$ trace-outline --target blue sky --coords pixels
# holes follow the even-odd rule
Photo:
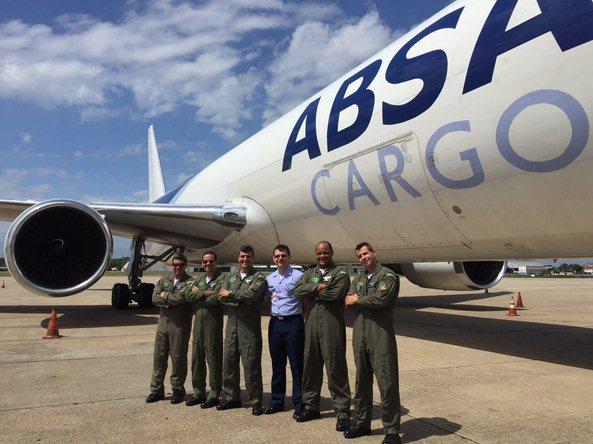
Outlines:
[[[395,0],[290,1],[276,0],[147,1],[1,0],[0,15],[0,198],[46,199],[64,197],[90,202],[146,202],[147,194],[146,128],[154,123],[168,190],[337,78],[449,4],[451,0],[424,0],[415,2]],[[127,254],[128,240],[116,240],[116,257]],[[0,223],[2,247],[8,223]]]
[[[151,123],[155,125],[167,189],[194,173],[403,34],[447,5],[450,0],[426,0],[415,2],[389,0],[303,1],[257,0],[173,1],[68,1],[3,0],[0,9],[0,127],[0,197],[43,199],[65,197],[90,202],[144,202],[147,198],[146,130]],[[127,241],[116,242],[116,256],[126,253]],[[0,222],[2,243],[9,224]]]

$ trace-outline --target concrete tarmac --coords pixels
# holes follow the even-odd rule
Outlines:
[[[593,442],[593,279],[506,279],[489,292],[457,293],[422,289],[403,280],[395,317],[398,340],[404,442],[450,443],[459,442],[499,443]],[[313,443],[348,442],[335,429],[335,418],[325,383],[323,388],[322,419],[302,424],[294,422],[291,410],[269,416],[253,417],[247,408],[220,412],[164,402],[148,405],[143,402],[149,390],[153,343],[158,314],[133,307],[119,312],[110,307],[111,286],[123,278],[105,277],[89,290],[71,297],[50,299],[33,295],[20,288],[11,278],[5,278],[7,289],[0,289],[0,442],[256,442]],[[263,364],[265,404],[269,398],[271,367],[267,343],[268,317],[262,319],[264,338]],[[61,340],[43,340],[52,305],[58,309]],[[382,442],[381,407],[375,406],[372,436],[352,441],[361,443]],[[516,318],[506,316],[509,299],[520,290],[526,307]],[[351,346],[347,354],[352,390],[355,372]],[[351,336],[352,316],[348,316],[348,340]],[[191,392],[189,375],[185,387]],[[147,281],[156,281],[157,276],[148,276]]]

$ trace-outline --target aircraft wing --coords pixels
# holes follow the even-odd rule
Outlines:
[[[245,224],[245,208],[236,204],[216,206],[177,206],[166,204],[133,204],[100,203],[87,205],[101,215],[107,224],[112,234],[127,237],[143,236],[146,240],[172,245],[183,245],[190,248],[207,248],[220,242],[232,232],[241,229]],[[34,201],[0,200],[0,220],[11,221],[15,219],[22,213],[39,204]],[[63,200],[65,208],[71,201]],[[60,201],[54,201],[59,207]]]

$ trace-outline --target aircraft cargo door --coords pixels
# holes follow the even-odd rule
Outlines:
[[[324,166],[323,182],[329,199],[337,212],[336,216],[343,227],[355,241],[367,241],[382,250],[389,250],[438,247],[460,245],[469,243],[450,222],[436,201],[427,181],[419,157],[418,143],[415,134],[410,133]]]

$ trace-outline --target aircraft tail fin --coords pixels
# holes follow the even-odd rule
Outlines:
[[[166,193],[163,177],[156,139],[153,125],[150,125],[148,132],[148,168],[149,190],[149,202],[153,202]]]

